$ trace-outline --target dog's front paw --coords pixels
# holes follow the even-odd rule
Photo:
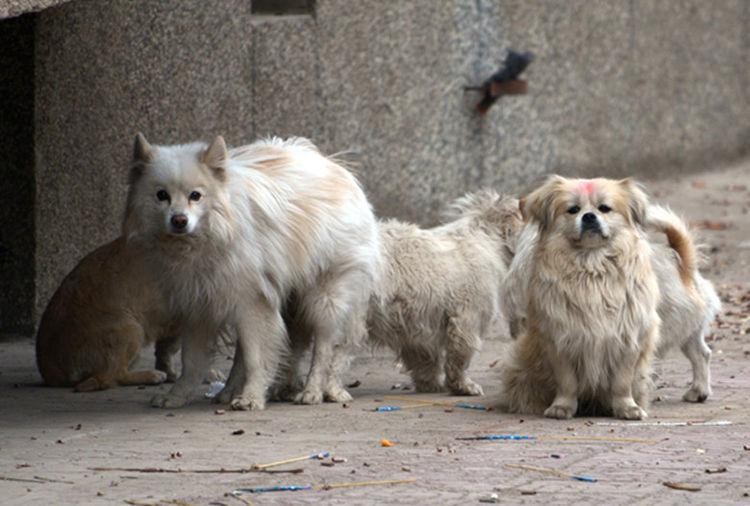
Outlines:
[[[184,397],[168,394],[161,394],[154,396],[151,400],[151,407],[164,408],[168,409],[171,408],[176,408],[184,406],[187,403],[188,399]]]
[[[242,411],[257,411],[265,409],[265,399],[259,398],[252,396],[240,396],[232,399],[230,403],[231,410]]]
[[[575,413],[575,409],[570,406],[558,404],[554,404],[547,408],[544,413],[544,416],[548,418],[563,419],[571,419]]]
[[[647,418],[647,413],[641,407],[636,405],[626,406],[615,410],[614,414],[616,418],[631,420],[639,420]]]
[[[483,389],[480,385],[469,379],[468,379],[451,389],[453,394],[456,395],[481,396],[484,395]]]
[[[312,405],[313,404],[321,404],[323,400],[323,394],[320,390],[306,389],[297,395],[295,399],[295,403],[300,404]]]
[[[706,388],[696,385],[692,385],[690,389],[683,395],[682,399],[687,402],[692,402],[701,403],[705,401],[711,394],[710,387]]]
[[[353,398],[347,390],[339,386],[335,386],[337,387],[332,387],[326,390],[324,394],[324,398],[327,402],[342,403],[349,402],[353,400]]]

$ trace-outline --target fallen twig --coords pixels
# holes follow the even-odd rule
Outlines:
[[[694,492],[701,491],[701,487],[700,486],[687,483],[675,482],[663,482],[663,486],[677,490],[681,490]]]
[[[602,436],[546,436],[538,438],[541,440],[552,441],[579,441],[584,442],[588,441],[597,442],[611,442],[634,443],[655,444],[661,441],[658,440],[635,438],[626,438]]]
[[[584,475],[576,475],[554,469],[520,464],[506,464],[505,466],[509,468],[525,470],[538,472],[550,475],[552,475],[590,483],[594,483],[598,481],[596,478]]]
[[[407,479],[381,480],[354,482],[346,482],[329,484],[315,485],[286,485],[264,486],[242,488],[234,490],[231,494],[235,497],[239,497],[243,494],[252,493],[278,492],[291,491],[303,491],[307,490],[322,491],[344,488],[348,488],[379,485],[388,485],[412,483],[416,482],[417,478],[409,478]]]
[[[93,467],[95,468],[87,468],[92,471],[107,471],[126,472],[149,473],[172,473],[176,474],[181,473],[210,474],[235,474],[256,473],[279,474],[283,473],[288,474],[296,474],[303,473],[304,469],[300,468],[277,470],[258,469],[254,467],[246,468],[235,468],[227,469],[223,468],[213,469],[186,469],[180,468],[174,469],[150,467],[138,467],[134,468],[114,467]]]
[[[597,425],[602,426],[679,426],[723,426],[732,425],[733,422],[725,420],[718,420],[716,421],[686,421],[674,422],[664,421],[642,422],[597,422]]]
[[[45,481],[37,479],[33,479],[15,478],[10,477],[0,476],[0,480],[3,481],[23,482],[32,483],[46,483]]]
[[[325,458],[330,456],[330,452],[326,451],[307,455],[283,460],[269,463],[265,464],[255,464],[251,467],[256,470],[263,470],[272,467],[308,460],[316,459],[321,460]]]

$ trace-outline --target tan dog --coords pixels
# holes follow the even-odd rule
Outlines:
[[[499,310],[500,285],[506,274],[522,223],[517,200],[500,196],[492,191],[484,191],[456,200],[447,217],[453,221],[431,229],[422,229],[414,225],[393,220],[381,222],[379,227],[384,264],[384,272],[371,300],[368,321],[369,336],[372,343],[388,346],[395,351],[411,375],[418,392],[436,392],[445,388],[457,395],[483,395],[482,387],[467,377],[466,371],[474,354],[479,348]]]
[[[128,241],[142,244],[179,321],[182,342],[183,371],[170,392],[152,398],[153,406],[171,408],[186,404],[204,375],[216,336],[226,328],[237,333],[237,346],[234,363],[224,390],[217,397],[218,402],[230,402],[233,409],[264,409],[269,390],[288,351],[287,330],[281,315],[282,306],[293,292],[299,299],[300,311],[313,334],[313,360],[303,389],[295,399],[304,404],[351,400],[332,365],[334,352],[363,337],[364,316],[380,259],[375,219],[370,206],[355,177],[337,162],[322,155],[310,141],[301,138],[264,140],[228,151],[221,136],[209,145],[201,143],[170,146],[151,146],[139,133],[135,145],[124,231]]]
[[[128,245],[122,237],[88,254],[64,280],[50,301],[43,315],[36,340],[37,364],[45,383],[51,386],[74,386],[76,391],[102,390],[118,385],[156,384],[176,379],[171,359],[179,347],[166,299],[160,294],[157,281],[145,266],[143,250],[136,245]],[[129,371],[129,367],[145,344],[156,342],[156,370]]]
[[[661,295],[658,310],[662,323],[656,356],[663,356],[672,348],[680,348],[691,363],[693,376],[689,389],[683,394],[683,400],[690,402],[704,402],[711,393],[709,364],[711,352],[705,342],[705,336],[721,307],[721,302],[712,284],[700,274],[697,264],[698,254],[693,240],[684,222],[669,209],[656,205],[650,205],[647,212],[648,230],[658,232],[667,237],[668,245],[658,238],[652,242],[653,251],[652,266],[657,276]],[[503,288],[502,300],[510,322],[512,338],[518,337],[525,327],[528,291],[528,278],[533,267],[533,252],[538,240],[538,227],[526,227],[519,238],[517,254]]]
[[[649,399],[650,365],[658,343],[660,320],[657,310],[660,295],[657,278],[652,265],[652,248],[641,227],[645,224],[648,203],[645,194],[630,180],[615,181],[603,179],[581,180],[553,176],[524,200],[523,213],[528,222],[522,238],[533,243],[521,245],[514,261],[526,267],[513,270],[509,285],[525,284],[526,331],[515,343],[509,362],[502,372],[501,406],[514,412],[543,414],[552,418],[570,418],[579,411],[605,412],[620,418],[640,419],[645,417]]]

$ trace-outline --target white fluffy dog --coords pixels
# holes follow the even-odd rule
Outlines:
[[[362,320],[378,269],[379,253],[376,224],[371,207],[352,173],[322,154],[306,139],[266,140],[228,151],[221,136],[208,146],[201,143],[170,146],[151,146],[140,133],[136,139],[124,228],[128,241],[140,241],[149,248],[149,258],[170,298],[183,338],[183,372],[169,393],[153,398],[154,407],[184,406],[205,373],[215,338],[224,328],[235,331],[238,339],[234,363],[226,386],[217,399],[237,409],[263,409],[270,386],[289,344],[280,311],[291,291],[298,296],[301,313],[313,330],[314,356],[306,383],[296,400],[308,404],[351,399],[330,365],[336,348],[361,338],[356,322]]]
[[[550,244],[551,224],[559,213],[582,216],[581,203],[604,202],[606,213],[599,209],[599,216],[613,212],[612,208],[636,198],[630,209],[638,226],[634,232],[635,243],[623,251],[638,247],[648,254],[650,267],[656,278],[659,294],[657,310],[661,325],[659,339],[650,344],[641,344],[641,355],[653,348],[659,356],[678,346],[693,364],[693,382],[683,397],[686,401],[701,402],[710,395],[709,350],[703,337],[720,308],[720,302],[712,285],[697,270],[697,253],[692,239],[683,221],[666,208],[654,205],[646,206],[643,194],[628,181],[617,183],[605,180],[583,181],[552,177],[545,186],[530,196],[532,206],[542,205],[542,209],[527,209],[531,221],[519,236],[517,252],[504,285],[503,298],[514,338],[526,330],[536,333],[521,335],[502,374],[501,406],[512,411],[539,413],[559,399],[557,368],[548,357],[557,353],[570,363],[570,355],[577,349],[578,353],[571,376],[585,375],[598,370],[613,377],[599,379],[599,389],[581,389],[589,405],[593,402],[619,416],[638,418],[646,414],[635,409],[615,409],[618,405],[607,399],[607,384],[624,384],[623,372],[611,361],[618,356],[623,339],[614,332],[600,335],[598,340],[592,339],[593,330],[603,328],[600,320],[607,311],[600,304],[610,305],[608,323],[615,330],[626,330],[638,322],[628,318],[628,307],[642,304],[628,283],[628,263],[623,262],[622,253],[610,250],[611,269],[593,262],[596,257],[589,252],[589,264],[580,261],[585,252],[578,251],[567,269],[548,270],[548,265],[539,266],[550,254],[569,258],[567,251],[579,249],[561,242]],[[569,300],[555,311],[560,333],[543,339],[538,330],[545,327],[539,305],[544,296],[533,294],[542,276],[550,283],[558,276],[555,290],[564,292]],[[647,407],[648,359],[641,359],[639,370],[631,380],[639,409]],[[612,275],[612,267],[620,272],[619,292],[626,297],[618,307],[595,290]],[[578,318],[591,318],[595,320],[588,329],[578,331],[578,338],[560,347],[569,320],[576,321],[565,312],[573,313]],[[640,232],[644,228],[665,234],[669,245],[650,240]],[[571,416],[576,410],[548,410],[545,414]],[[620,233],[609,226],[603,232],[610,236]],[[562,199],[569,206],[549,209]],[[529,322],[530,310],[535,312],[534,321]],[[603,248],[612,239],[602,238]],[[571,207],[578,207],[577,213],[571,213]],[[580,231],[583,227],[578,222],[575,227]]]
[[[384,268],[382,277],[373,294],[368,317],[368,329],[371,342],[388,346],[395,351],[411,375],[418,392],[436,392],[446,388],[457,395],[482,395],[482,388],[467,376],[466,371],[474,354],[479,348],[499,310],[500,286],[512,258],[516,235],[523,226],[517,199],[502,197],[491,190],[468,195],[454,203],[447,217],[453,221],[431,229],[422,229],[414,225],[393,220],[381,222],[379,226]]]

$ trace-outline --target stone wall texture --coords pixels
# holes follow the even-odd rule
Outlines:
[[[73,0],[37,13],[34,34],[34,227],[35,317],[39,314],[61,279],[85,253],[118,234],[125,198],[126,168],[135,131],[141,130],[154,143],[184,142],[221,133],[235,146],[265,135],[308,135],[327,152],[345,152],[381,216],[395,216],[428,225],[436,222],[443,204],[467,191],[490,185],[507,192],[519,192],[546,173],[663,176],[745,156],[750,149],[750,2],[739,0],[708,2],[696,0],[316,0],[312,13],[277,16],[253,12],[251,0]],[[463,87],[480,83],[498,68],[508,48],[532,51],[538,56],[526,73],[530,93],[502,99],[482,118],[473,111],[478,96]]]

